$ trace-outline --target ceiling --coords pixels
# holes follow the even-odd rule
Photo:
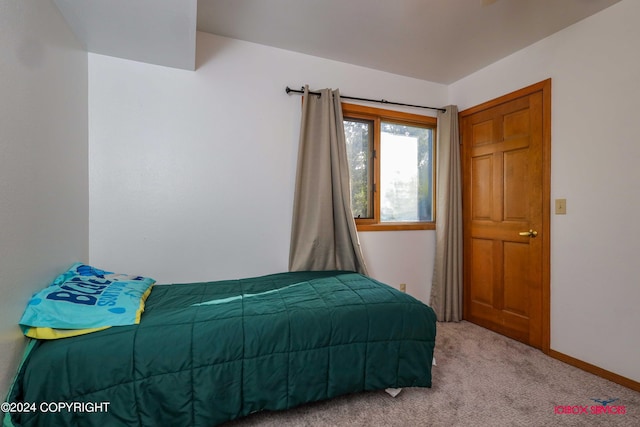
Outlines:
[[[449,84],[612,5],[621,0],[402,0],[386,1],[352,0],[53,0],[88,51],[180,68],[195,69],[195,34],[196,30],[280,48],[443,84]]]
[[[67,22],[86,49],[90,52],[155,64],[191,70],[195,69],[197,0],[53,0]]]

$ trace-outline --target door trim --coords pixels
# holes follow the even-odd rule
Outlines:
[[[543,122],[542,135],[542,171],[543,175],[542,232],[540,237],[542,241],[542,293],[541,350],[548,355],[550,351],[550,225],[551,201],[550,197],[551,159],[551,78],[540,82],[459,112],[459,122],[462,122],[462,118],[516,99],[525,96],[538,92],[542,92],[542,118]],[[467,307],[463,307],[463,312],[466,318]]]

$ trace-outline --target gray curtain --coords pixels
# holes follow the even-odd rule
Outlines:
[[[458,124],[458,111],[456,106],[447,106],[445,112],[438,112],[436,158],[437,162],[436,171],[437,198],[436,203],[436,251],[430,303],[436,314],[439,321],[462,321],[463,266],[462,261],[463,248],[461,176],[459,131]]]
[[[367,274],[366,268],[358,239],[355,221],[352,214],[349,175],[342,111],[339,91],[327,89],[319,91],[321,95],[309,95],[309,88],[305,86],[303,102],[296,182],[289,262],[289,271],[322,270],[347,270]]]

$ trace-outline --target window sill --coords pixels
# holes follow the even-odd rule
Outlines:
[[[421,223],[395,223],[373,224],[358,224],[356,221],[356,226],[358,231],[397,231],[420,230],[435,230],[436,226],[435,222]]]

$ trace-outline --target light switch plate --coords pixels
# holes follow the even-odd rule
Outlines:
[[[556,199],[555,202],[555,214],[558,215],[562,215],[566,214],[566,199]]]

